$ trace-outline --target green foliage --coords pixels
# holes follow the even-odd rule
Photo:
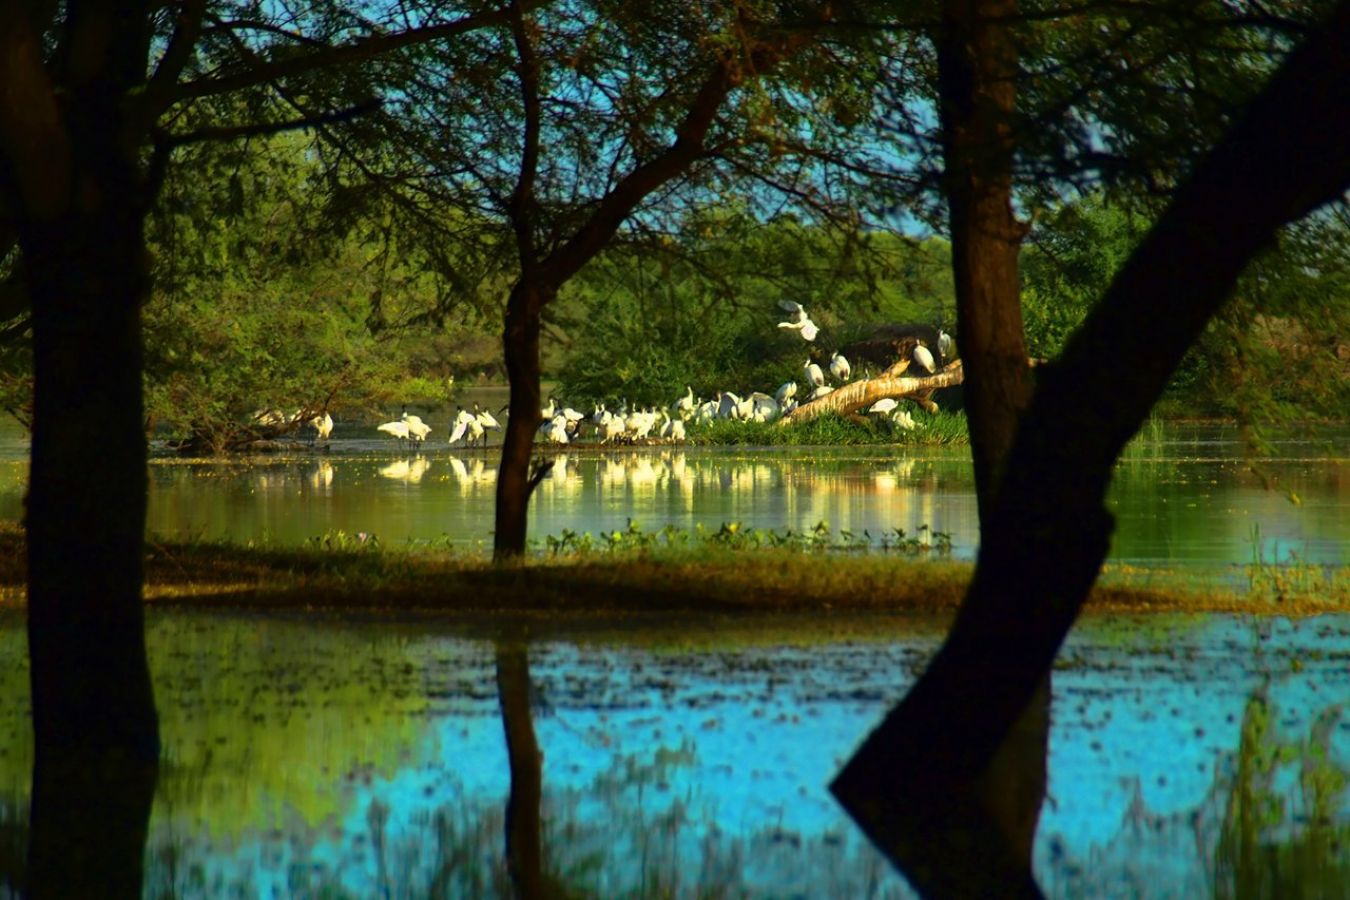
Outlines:
[[[588,266],[559,299],[553,322],[569,343],[557,372],[561,394],[577,404],[625,399],[637,404],[670,404],[688,385],[705,398],[720,390],[773,390],[786,379],[797,379],[808,353],[824,354],[870,332],[877,323],[953,321],[949,248],[942,240],[910,241],[887,232],[847,233],[824,226],[808,226],[786,216],[761,224],[745,211],[722,206],[684,218],[678,235],[657,243],[618,246]],[[788,317],[777,304],[785,299],[802,303],[822,330],[814,345],[805,343],[797,332],[776,327]]]
[[[1268,426],[1325,417],[1343,418],[1350,405],[1350,268],[1350,217],[1343,206],[1317,214],[1284,230],[1277,244],[1250,263],[1230,301],[1185,358],[1169,387],[1167,408],[1176,415],[1229,415],[1251,425]],[[1023,315],[1029,351],[1033,356],[1055,357],[1100,297],[1152,222],[1150,214],[1137,199],[1110,199],[1101,193],[1061,206],[1038,227],[1021,258]]]
[[[940,411],[936,414],[914,412],[915,430],[904,430],[888,419],[869,419],[865,425],[836,414],[825,414],[800,423],[785,425],[775,422],[763,423],[741,420],[718,420],[688,427],[690,443],[712,445],[772,446],[805,446],[878,444],[912,446],[954,445],[968,443],[969,439],[964,413]]]
[[[286,135],[256,146],[208,147],[166,182],[160,206],[150,220],[151,246],[156,258],[156,287],[144,312],[146,348],[146,403],[149,416],[180,435],[190,433],[218,448],[260,409],[358,414],[370,408],[442,402],[448,397],[450,369],[433,344],[409,320],[435,287],[399,245],[398,237],[365,218],[352,228],[332,223],[324,206],[313,199],[321,190],[321,174],[302,135]]]

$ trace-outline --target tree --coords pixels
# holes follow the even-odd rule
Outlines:
[[[949,638],[922,678],[842,770],[831,787],[872,838],[926,895],[997,893],[1039,896],[1029,869],[991,818],[980,777],[1041,684],[1105,557],[1112,523],[1103,503],[1113,463],[1248,263],[1284,224],[1340,198],[1350,183],[1350,123],[1337,113],[1350,103],[1350,4],[1341,3],[1321,30],[1293,53],[1228,134],[1196,168],[1054,366],[1040,380],[1014,442],[1000,490],[986,522],[975,576]],[[967,865],[976,846],[985,865]]]
[[[30,481],[26,510],[29,636],[35,753],[29,876],[34,896],[120,895],[139,896],[142,846],[158,762],[158,728],[145,654],[141,593],[146,494],[146,445],[143,429],[141,312],[150,273],[143,225],[175,148],[202,140],[270,132],[354,114],[369,104],[361,82],[347,67],[317,97],[339,101],[289,121],[269,117],[274,107],[250,108],[242,124],[225,116],[178,131],[184,107],[210,108],[211,98],[351,65],[420,42],[449,39],[500,19],[492,12],[447,20],[428,15],[420,26],[406,29],[391,12],[390,28],[341,9],[319,8],[300,18],[303,34],[259,20],[253,13],[190,0],[175,16],[141,0],[98,0],[61,4],[0,2],[0,57],[7,61],[5,90],[0,93],[0,232],[7,260],[17,247],[19,286],[7,292],[11,311],[31,310],[34,383]],[[280,35],[300,46],[268,56],[266,44]],[[100,466],[87,465],[89,448],[98,448]]]

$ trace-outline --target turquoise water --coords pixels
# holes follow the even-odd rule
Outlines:
[[[501,813],[509,785],[490,643],[443,622],[171,614],[150,617],[150,652],[163,723],[166,763],[147,847],[147,896],[427,896],[439,876],[451,896],[505,896]],[[824,787],[850,751],[906,689],[937,645],[940,629],[933,623],[893,617],[867,620],[786,619],[769,629],[718,621],[672,630],[575,633],[531,644],[535,726],[544,756],[546,863],[584,896],[907,897],[907,886],[863,841]],[[1219,848],[1241,843],[1245,827],[1232,811],[1236,771],[1266,762],[1259,800],[1272,810],[1251,835],[1261,873],[1282,865],[1306,882],[1350,872],[1350,807],[1341,788],[1309,793],[1307,771],[1350,772],[1350,728],[1337,707],[1350,693],[1350,617],[1259,621],[1212,615],[1203,619],[1088,619],[1070,636],[1055,675],[1048,792],[1036,848],[1039,879],[1053,897],[1191,897],[1229,894],[1259,877]],[[21,628],[12,621],[0,631],[5,703],[0,719],[0,808],[22,808],[29,762]],[[1272,710],[1269,735],[1241,740],[1255,697]],[[1333,837],[1312,854],[1301,844],[1310,834]],[[1326,821],[1309,820],[1315,800],[1332,813]]]

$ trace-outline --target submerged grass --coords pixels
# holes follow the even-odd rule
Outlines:
[[[885,551],[878,543],[863,551],[859,537],[815,529],[805,532],[745,529],[730,523],[718,531],[630,530],[607,535],[550,537],[533,558],[495,567],[483,552],[458,552],[428,543],[386,548],[375,537],[334,533],[301,548],[206,542],[147,542],[145,596],[151,605],[272,609],[341,609],[375,611],[431,611],[487,617],[517,614],[552,617],[719,613],[950,613],[957,610],[972,572],[971,564],[948,560],[939,535],[892,536]],[[1091,596],[1086,610],[1112,613],[1215,612],[1298,615],[1350,610],[1350,566],[1290,568],[1266,564],[1248,569],[1245,589],[1233,573],[1198,580],[1193,574],[1108,566]],[[11,524],[0,528],[0,609],[21,607],[24,601],[24,550],[21,530]]]
[[[969,440],[965,416],[961,413],[941,410],[934,415],[915,411],[913,417],[916,427],[912,430],[902,429],[886,418],[874,418],[862,423],[834,414],[827,414],[798,424],[786,425],[739,420],[716,420],[690,428],[689,443],[704,445],[797,446],[832,445],[854,446],[871,444],[924,446],[966,444]]]

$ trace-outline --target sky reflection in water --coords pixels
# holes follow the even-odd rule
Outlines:
[[[220,896],[233,886],[260,897],[334,888],[349,896],[426,896],[439,871],[455,885],[448,896],[501,896],[501,810],[508,784],[490,643],[458,636],[445,625],[159,614],[150,623],[151,654],[163,719],[167,764],[154,817],[149,852],[151,885],[174,883],[180,895]],[[934,626],[894,619],[847,624],[788,620],[771,635],[714,622],[680,634],[625,634],[536,643],[530,650],[554,866],[593,897],[664,886],[677,896],[696,896],[701,885],[759,896],[904,896],[902,883],[858,836],[824,789],[839,764],[913,679],[939,640]],[[1270,699],[1277,739],[1294,748],[1307,743],[1327,710],[1350,695],[1350,617],[1298,621],[1209,619],[1086,620],[1072,636],[1056,673],[1048,800],[1036,851],[1041,882],[1056,896],[1191,896],[1211,894],[1231,874],[1213,861],[1224,820],[1245,708],[1255,694]],[[1284,753],[1270,783],[1285,812],[1262,833],[1268,840],[1294,837],[1309,800],[1299,785],[1300,753]],[[27,772],[26,702],[5,704],[0,781],[22,796]],[[24,697],[21,628],[15,622],[0,632],[6,698]],[[1327,717],[1330,762],[1342,773],[1350,769],[1350,725]],[[1334,826],[1344,839],[1350,820],[1344,792],[1333,796]],[[1339,871],[1350,867],[1341,839]]]

